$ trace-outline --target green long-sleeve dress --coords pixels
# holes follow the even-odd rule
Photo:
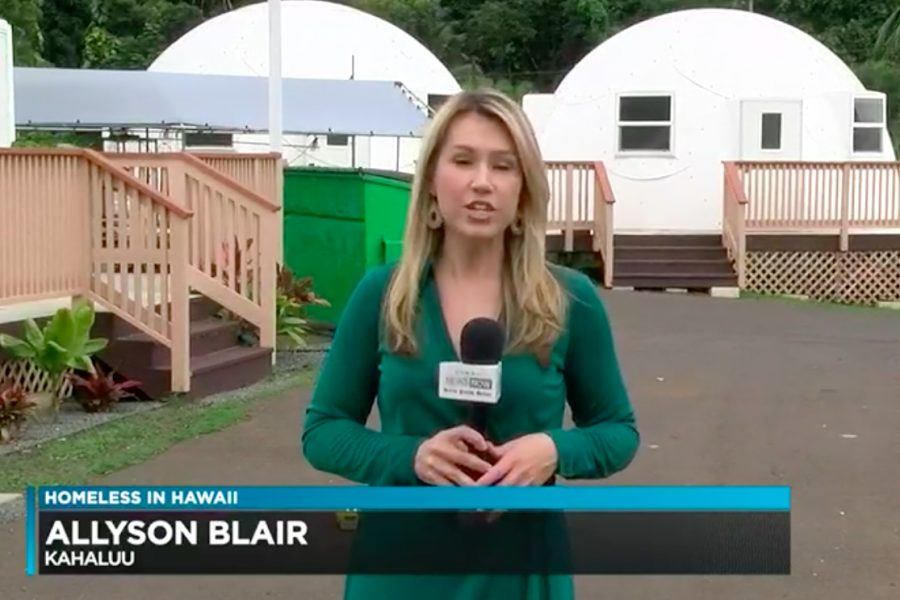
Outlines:
[[[359,483],[377,486],[424,486],[413,471],[414,457],[419,444],[438,431],[465,423],[466,408],[437,396],[437,374],[439,362],[457,360],[455,349],[449,341],[430,268],[422,284],[420,356],[414,359],[392,355],[382,343],[381,304],[391,272],[391,265],[372,269],[359,284],[344,311],[307,413],[301,444],[307,460],[317,468]],[[620,372],[609,321],[592,280],[576,271],[554,266],[553,271],[571,296],[568,329],[556,345],[546,370],[535,357],[504,356],[501,387],[502,397],[489,416],[488,437],[497,444],[528,433],[545,432],[556,442],[559,459],[557,476],[570,479],[594,479],[607,477],[628,466],[637,451],[639,437],[632,408]],[[344,600],[571,600],[574,596],[572,580],[568,575],[467,575],[463,576],[348,575]],[[382,431],[374,431],[365,425],[377,397]],[[565,403],[571,407],[575,428],[563,429]]]

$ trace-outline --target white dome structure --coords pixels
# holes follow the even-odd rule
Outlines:
[[[617,198],[615,222],[617,232],[720,232],[722,215],[722,160],[773,161],[890,161],[895,159],[887,129],[884,94],[867,91],[849,67],[820,42],[796,28],[769,17],[744,11],[721,9],[697,9],[671,13],[636,24],[601,44],[580,61],[557,87],[551,103],[541,97],[527,102],[546,160],[603,160]]]
[[[13,71],[13,32],[8,22],[0,17],[0,148],[9,147],[16,140]]]
[[[347,6],[317,0],[282,0],[282,75],[286,78],[383,80],[400,82],[422,102],[428,102],[428,95],[449,95],[460,91],[460,86],[445,65],[417,40],[399,28],[375,16]],[[200,74],[268,76],[268,7],[265,1],[225,13],[203,23],[177,40],[154,61],[148,70]]]

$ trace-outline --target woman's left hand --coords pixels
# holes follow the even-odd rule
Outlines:
[[[544,485],[554,474],[558,464],[558,457],[556,445],[550,436],[544,433],[536,433],[526,435],[491,449],[491,454],[497,458],[496,463],[476,481],[476,485],[527,486]]]

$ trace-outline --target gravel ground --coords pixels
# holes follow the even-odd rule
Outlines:
[[[23,516],[25,507],[24,498],[21,497],[14,500],[0,504],[0,525],[9,522],[17,520]]]
[[[304,349],[288,350],[282,349],[278,351],[276,357],[275,372],[295,370],[302,368],[318,368],[324,359],[330,347],[332,338],[328,335],[314,334],[309,336],[307,341],[308,347]]]
[[[327,349],[317,349],[286,351],[280,351],[276,358],[276,363],[274,367],[275,372],[291,371],[303,368],[315,368],[321,365],[322,362],[327,354]]]
[[[86,413],[75,401],[67,400],[61,406],[58,420],[54,422],[42,423],[35,421],[30,421],[21,431],[17,439],[10,443],[0,445],[0,456],[27,449],[48,441],[65,437],[123,417],[157,408],[165,404],[161,402],[139,401],[129,401],[121,402],[108,412],[100,413]]]

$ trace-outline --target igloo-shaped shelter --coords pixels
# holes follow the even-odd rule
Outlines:
[[[694,9],[667,14],[636,24],[599,45],[572,69],[552,95],[535,95],[522,103],[535,126],[545,159],[565,161],[604,161],[616,196],[615,227],[616,233],[701,233],[722,232],[722,161],[891,161],[895,159],[886,124],[885,94],[867,91],[849,67],[820,42],[796,28],[763,15],[728,9]]]
[[[405,31],[382,19],[352,7],[319,0],[282,0],[282,74],[284,78],[382,80],[399,82],[425,103],[429,96],[450,95],[460,91],[460,86],[450,71],[431,51]],[[192,29],[166,49],[147,70],[202,74],[268,76],[268,2],[259,2],[217,16]]]
[[[385,20],[349,6],[316,0],[282,0],[282,74],[283,78],[390,81],[401,84],[414,104],[424,111],[461,89],[453,74],[431,51],[409,34]],[[214,17],[185,34],[165,50],[149,67],[149,71],[218,75],[267,76],[269,71],[268,36],[268,2],[259,2]],[[324,136],[322,131],[285,135],[284,151],[288,164],[351,167],[365,167],[413,172],[420,142],[418,137],[398,138],[350,135],[343,131]],[[234,135],[233,150],[249,152],[266,150],[266,135]]]

